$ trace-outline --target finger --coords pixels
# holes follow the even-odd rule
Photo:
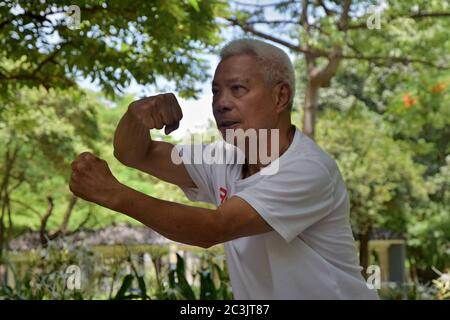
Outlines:
[[[174,123],[175,121],[172,111],[172,107],[171,105],[167,105],[167,106],[158,109],[160,117],[162,120],[164,125],[170,125]]]
[[[153,129],[155,126],[154,120],[152,116],[150,114],[146,114],[142,116],[140,120],[142,120],[141,121],[147,129]]]
[[[139,113],[139,119],[148,129],[152,129],[156,128],[161,125],[160,124],[161,121],[159,119],[158,111],[155,111],[154,102],[152,101],[147,101],[145,107],[142,108]]]
[[[178,121],[175,114],[173,106],[168,107],[163,110],[162,111],[162,116],[164,121],[165,127],[165,133],[166,135],[175,130],[178,128]]]
[[[90,152],[83,152],[77,157],[82,160],[86,160],[88,161],[98,159],[97,157]]]
[[[175,122],[177,123],[170,125],[166,125],[165,128],[165,134],[167,135],[179,128],[179,122]]]
[[[165,130],[165,134],[167,135],[179,128],[179,120],[177,116],[176,108],[172,107],[174,108],[170,108],[171,118],[171,122],[167,124],[166,125]]]
[[[152,114],[152,118],[154,126],[153,128],[160,129],[162,129],[164,125],[164,122],[161,113],[157,110]]]
[[[79,170],[79,166],[80,162],[79,160],[76,160],[72,162],[71,165],[72,171],[76,171]]]
[[[172,106],[171,110],[174,115],[176,120],[179,121],[181,120],[183,116],[182,111],[177,99],[176,99],[175,95],[171,94],[170,96],[172,101]]]
[[[73,171],[71,175],[69,184],[73,184],[74,182],[78,181],[79,175],[79,173],[77,171]]]
[[[77,161],[77,162],[73,164],[72,169],[73,172],[78,173],[83,173],[88,167],[88,165],[84,162]]]

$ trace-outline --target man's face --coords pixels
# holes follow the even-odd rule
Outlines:
[[[254,56],[250,55],[239,55],[232,56],[221,61],[216,69],[212,85],[213,97],[213,112],[216,122],[218,128],[224,138],[227,129],[235,129],[239,128],[246,130],[251,128],[256,129],[271,129],[276,127],[278,119],[278,113],[276,110],[276,102],[271,88],[265,83],[261,68]]]

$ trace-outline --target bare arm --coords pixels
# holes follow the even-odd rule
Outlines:
[[[253,207],[239,197],[232,197],[225,202],[217,209],[200,208],[162,200],[149,196],[123,185],[117,188],[114,198],[102,205],[129,216],[135,219],[169,239],[179,242],[206,248],[242,237],[250,236],[268,232],[273,230]]]
[[[127,166],[140,170],[165,181],[175,184],[182,187],[195,187],[194,183],[190,177],[183,164],[174,164],[171,158],[171,152],[175,145],[165,142],[151,140],[150,129],[162,129],[165,125],[165,133],[168,134],[177,129],[182,116],[181,110],[175,97],[173,94],[164,94],[156,96],[145,98],[132,103],[120,121],[115,132],[114,139],[114,156],[122,163]]]
[[[210,209],[188,206],[172,202],[160,200],[137,191],[120,183],[112,174],[106,162],[87,152],[80,155],[72,164],[72,173],[69,185],[71,191],[77,196],[83,199],[125,214],[137,220],[166,237],[175,241],[207,248],[213,245],[229,241],[237,238],[259,234],[273,230],[258,213],[247,203],[239,197],[232,197],[226,201],[218,209]]]

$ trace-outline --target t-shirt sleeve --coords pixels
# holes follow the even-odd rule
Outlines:
[[[287,243],[291,241],[309,227],[329,214],[333,208],[334,202],[334,184],[327,169],[319,163],[311,160],[302,160],[290,169],[280,170],[277,174],[265,176],[264,179],[254,185],[250,186],[239,192],[236,195],[244,200],[254,208],[270,226],[284,238]]]
[[[178,152],[179,158],[178,162],[181,160],[191,178],[195,184],[197,188],[181,188],[189,200],[194,201],[201,201],[215,204],[214,201],[212,181],[212,166],[203,161],[202,156],[205,145],[176,145],[174,149]]]

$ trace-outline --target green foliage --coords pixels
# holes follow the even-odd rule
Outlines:
[[[413,281],[430,282],[435,276],[431,266],[443,269],[449,266],[448,244],[450,243],[449,212],[447,193],[449,178],[444,174],[447,164],[445,160],[449,153],[449,104],[448,71],[416,66],[393,65],[389,68],[374,65],[356,64],[347,62],[342,62],[342,66],[334,79],[331,88],[322,91],[319,104],[320,116],[327,119],[319,120],[318,137],[320,144],[331,147],[332,155],[342,154],[339,164],[346,179],[350,178],[348,185],[352,199],[367,204],[357,213],[367,221],[356,221],[352,205],[352,222],[356,232],[360,223],[371,223],[371,217],[376,216],[377,225],[389,230],[399,231],[407,241],[407,256],[409,260],[409,267]],[[377,197],[370,192],[376,176],[382,188],[377,190]],[[354,116],[356,104],[359,110],[370,110],[363,119]],[[337,132],[344,145],[334,142],[328,143],[328,139],[335,141],[330,131]],[[380,211],[372,211],[375,199],[381,204]],[[383,203],[378,201],[383,194],[392,200]],[[378,147],[387,143],[387,153]],[[365,149],[374,151],[367,154],[370,158],[366,160]],[[375,135],[376,148],[370,143]],[[361,147],[353,151],[355,142]],[[303,62],[299,60],[298,65],[302,66]],[[352,158],[357,159],[353,164]],[[359,174],[361,179],[356,179]]]
[[[93,289],[92,272],[93,260],[98,259],[92,251],[87,248],[81,247],[75,247],[67,243],[60,242],[50,242],[48,248],[42,248],[23,257],[15,261],[12,258],[7,260],[6,266],[14,280],[13,287],[3,281],[0,287],[0,299],[30,300],[81,299],[92,299],[94,293]],[[82,283],[83,291],[77,290],[69,290],[67,286],[68,276],[67,269],[70,265],[85,266],[82,270]]]
[[[14,222],[23,217],[22,227],[26,226],[37,228],[48,205],[47,198],[52,197],[56,203],[66,202],[69,195],[67,185],[70,163],[81,150],[89,149],[96,150],[94,140],[99,137],[99,130],[97,125],[96,110],[97,102],[93,97],[77,90],[35,89],[24,88],[13,92],[14,99],[1,101],[3,105],[0,112],[0,138],[4,143],[0,145],[0,170],[1,184],[0,201],[2,208],[0,219],[0,251],[4,246],[3,241],[7,234],[5,221],[8,220],[8,230],[12,233]],[[60,204],[57,210],[64,211]]]
[[[199,288],[189,283],[186,278],[185,263],[183,258],[177,253],[177,259],[176,266],[170,269],[168,276],[168,286],[160,291],[158,295],[159,299],[192,300],[228,300],[232,299],[232,293],[230,288],[228,275],[224,264],[217,261],[221,256],[215,257],[207,253],[205,253],[200,264],[200,267],[193,276],[194,283],[198,277],[200,284]]]
[[[89,150],[106,160],[120,181],[142,192],[170,201],[189,203],[178,188],[120,164],[112,155],[112,139],[117,123],[134,97],[117,97],[111,102],[103,97],[122,92],[133,80],[142,85],[172,84],[183,96],[196,96],[198,83],[206,79],[208,72],[202,54],[216,50],[219,39],[217,16],[234,16],[241,21],[264,20],[270,12],[266,7],[247,7],[231,15],[223,1],[190,0],[176,1],[140,1],[124,6],[122,1],[80,1],[81,23],[78,29],[69,29],[62,17],[66,2],[6,1],[0,8],[0,144],[0,232],[1,237],[22,232],[26,228],[38,229],[49,204],[46,197],[52,197],[55,206],[47,228],[55,230],[61,223],[70,194],[67,186],[71,162],[79,152]],[[414,281],[430,281],[436,278],[432,266],[445,271],[450,264],[449,167],[450,106],[448,65],[450,48],[449,19],[419,16],[424,13],[448,11],[443,1],[392,1],[381,13],[381,30],[365,28],[367,19],[374,12],[367,9],[377,1],[353,1],[349,13],[348,30],[340,23],[341,5],[333,1],[309,2],[309,21],[314,23],[307,32],[297,22],[300,15],[298,3],[281,1],[273,8],[287,20],[293,19],[294,23],[270,23],[271,34],[289,35],[304,48],[319,53],[313,64],[320,68],[326,64],[328,56],[321,54],[338,48],[344,57],[329,89],[320,92],[317,140],[338,162],[350,193],[352,225],[358,234],[376,226],[398,231],[406,237],[411,274]],[[199,285],[189,283],[183,258],[179,256],[174,269],[161,269],[156,275],[154,288],[131,259],[125,262],[130,269],[128,273],[119,272],[123,265],[111,266],[112,282],[121,281],[120,287],[111,286],[110,299],[146,299],[150,297],[165,299],[231,299],[226,271],[217,260],[211,259],[192,275]],[[61,268],[50,263],[47,270],[43,260],[30,266],[44,273],[19,276],[15,288],[3,287],[0,296],[18,299],[93,298],[91,293],[65,293],[59,280]],[[80,200],[76,204],[68,229],[74,230],[89,216],[87,227],[96,228],[129,218]],[[78,79],[93,79],[102,87],[103,93],[96,95],[71,88]],[[305,89],[308,65],[299,59],[297,78],[299,96]],[[419,286],[407,294],[417,297],[435,296]],[[53,260],[70,262],[76,258],[60,257]]]
[[[423,180],[421,176],[422,169],[413,162],[411,150],[393,139],[389,128],[383,122],[380,116],[365,109],[360,105],[356,105],[347,112],[325,111],[318,125],[317,142],[337,160],[350,194],[351,214],[352,225],[357,233],[364,233],[369,228],[384,226],[391,230],[404,231],[406,223],[406,214],[402,204],[419,199],[426,198],[426,191],[423,186]]]
[[[100,137],[97,122],[97,107],[98,103],[93,97],[78,90],[69,90],[65,91],[52,89],[47,91],[42,88],[33,90],[25,88],[14,92],[14,99],[3,101],[3,106],[0,113],[0,133],[3,141],[23,150],[23,155],[30,157],[36,155],[35,161],[35,170],[47,170],[51,166],[57,170],[64,170],[72,157],[83,148],[95,149],[94,140]],[[36,161],[43,157],[48,165]],[[17,158],[24,158],[22,155]]]
[[[430,201],[420,203],[416,206],[411,208],[411,216],[415,218],[409,223],[407,232],[408,236],[408,251],[414,275],[422,280],[431,281],[435,276],[432,266],[440,270],[444,270],[450,266],[450,203],[450,156],[447,156],[447,161],[446,165],[441,167],[439,172],[427,179],[426,184],[430,197]]]
[[[198,93],[197,82],[205,80],[207,68],[201,55],[218,43],[217,31],[218,27],[214,20],[216,14],[224,10],[224,5],[216,1],[205,0],[185,1],[138,1],[125,4],[121,1],[100,1],[89,0],[76,3],[80,10],[80,24],[73,28],[68,26],[66,15],[68,9],[66,0],[55,0],[51,1],[6,1],[0,8],[1,23],[0,36],[0,86],[2,93],[7,88],[22,86],[66,87],[74,84],[76,79],[91,79],[98,82],[106,93],[111,94],[123,91],[133,80],[142,85],[155,85],[159,76],[171,80],[179,92],[185,96],[193,96]]]
[[[432,175],[438,172],[440,167],[445,164],[445,158],[450,152],[450,145],[448,137],[450,136],[450,72],[434,72],[427,70],[423,70],[421,74],[405,83],[396,90],[396,96],[391,99],[386,113],[386,117],[388,121],[394,124],[396,137],[408,142],[415,151],[415,160],[427,166],[427,175]]]
[[[193,275],[192,280],[187,280],[187,271],[184,259],[178,253],[175,267],[170,264],[166,253],[161,253],[157,248],[153,248],[150,252],[156,273],[144,274],[136,262],[135,255],[129,252],[125,260],[118,257],[107,259],[97,252],[89,248],[71,246],[63,242],[50,242],[50,247],[40,249],[36,252],[32,253],[17,255],[7,265],[10,271],[14,272],[14,282],[13,286],[3,283],[0,287],[0,299],[33,299],[37,300],[48,299],[78,299],[83,300],[108,298],[113,300],[150,299],[233,299],[226,269],[220,255],[209,253],[201,253],[191,271]],[[81,278],[82,282],[79,289],[71,290],[67,288],[67,275],[66,270],[69,265],[77,265],[82,266]],[[108,286],[104,286],[106,279]]]

